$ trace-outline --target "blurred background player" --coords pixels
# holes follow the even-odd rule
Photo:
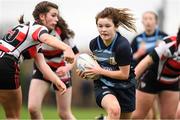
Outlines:
[[[175,117],[179,99],[179,93],[180,61],[180,27],[177,34],[177,36],[172,36],[168,37],[163,41],[160,42],[158,46],[137,65],[135,69],[136,77],[136,78],[141,80],[139,89],[137,90],[136,103],[136,109],[133,113],[132,118],[135,119],[143,119],[145,118],[155,99],[156,95],[158,95],[159,106],[160,110],[160,119],[174,119]]]
[[[142,19],[142,23],[144,28],[144,32],[136,36],[133,40],[131,44],[131,45],[133,52],[133,61],[135,66],[149,53],[151,52],[161,39],[162,40],[166,35],[167,37],[167,34],[161,31],[158,27],[158,16],[155,12],[151,11],[147,11],[143,14]],[[147,117],[148,118],[156,118],[156,112],[158,111],[157,106],[157,101],[155,101],[155,102]]]
[[[75,118],[71,111],[71,104],[72,88],[71,75],[70,71],[73,67],[74,63],[72,64],[67,64],[65,60],[64,62],[63,55],[63,51],[61,50],[56,49],[44,44],[42,47],[42,52],[44,55],[47,63],[51,68],[60,78],[63,81],[67,88],[66,93],[62,94],[63,95],[59,94],[58,90],[54,84],[53,86],[55,90],[58,114],[61,119],[66,120],[75,120]],[[43,116],[41,111],[43,100],[46,94],[50,88],[52,83],[52,82],[47,79],[40,71],[35,65],[34,67],[34,71],[33,78],[31,81],[29,92],[28,107],[30,113],[31,119],[43,119]],[[78,55],[79,51],[76,46],[73,42],[74,32],[68,28],[68,26],[63,18],[59,16],[55,28],[50,30],[50,34],[54,36],[61,41],[65,42],[67,44],[72,47],[73,53]],[[39,4],[39,10],[41,10],[41,6]]]
[[[39,11],[35,8],[33,15],[35,21],[29,22],[26,24],[20,24],[13,28],[8,31],[0,41],[0,97],[0,102],[5,112],[7,119],[20,119],[20,113],[22,102],[22,93],[20,85],[19,75],[20,71],[19,65],[22,59],[27,59],[34,58],[37,66],[43,74],[45,76],[54,83],[60,92],[59,94],[66,92],[66,86],[59,78],[50,68],[46,63],[44,57],[42,53],[40,53],[39,46],[40,43],[44,43],[57,48],[63,50],[64,54],[65,61],[72,63],[74,60],[74,54],[71,48],[67,45],[60,41],[56,37],[49,35],[48,30],[54,28],[57,23],[58,19],[58,7],[56,4],[49,2],[45,2],[43,3],[39,3],[44,5],[46,11]]]
[[[133,58],[136,66],[137,63],[142,60],[146,55],[152,51],[159,41],[163,39],[167,34],[161,31],[158,27],[158,17],[156,13],[152,11],[147,11],[143,14],[142,19],[142,23],[144,27],[144,32],[136,36],[132,41],[131,45],[133,52]]]

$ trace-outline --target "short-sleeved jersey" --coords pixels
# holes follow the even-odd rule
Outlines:
[[[37,44],[38,46],[41,42],[39,41],[39,37],[44,33],[48,33],[48,29],[44,26],[40,25],[35,22],[30,22],[26,24],[20,24],[9,30],[7,34],[5,34],[3,38],[0,41],[0,50],[5,52],[6,54],[13,55],[18,61],[20,58],[20,57],[23,53],[24,52],[28,50],[32,56],[37,52]]]
[[[112,71],[119,70],[119,66],[122,66],[131,65],[132,57],[132,52],[131,47],[127,39],[122,36],[119,32],[117,32],[115,38],[114,38],[112,43],[108,46],[106,46],[100,36],[96,37],[95,39],[91,40],[90,45],[90,49],[95,57],[95,58],[101,67],[108,70]],[[130,68],[129,79],[127,80],[120,80],[109,78],[111,77],[103,76],[100,78],[100,82],[101,81],[108,86],[115,87],[120,87],[128,85],[128,86],[134,85],[132,84],[127,84],[127,82],[130,83],[132,82],[131,78],[134,77],[134,71],[132,65]]]
[[[156,29],[154,33],[152,35],[148,35],[144,32],[136,36],[133,40],[131,44],[131,45],[133,52],[133,53],[137,52],[137,51],[141,45],[145,45],[147,52],[146,54],[137,60],[134,61],[136,65],[139,61],[140,61],[155,48],[159,41],[163,40],[163,38],[167,36],[167,34],[163,32],[158,29]]]
[[[164,83],[172,83],[177,82],[180,78],[180,45],[177,46],[176,39],[175,35],[170,37],[167,37],[165,40],[160,43],[158,47],[156,47],[152,53],[150,55],[152,58],[154,62],[154,63],[151,68],[152,69],[156,70],[157,74],[157,80],[159,80]]]
[[[47,64],[51,67],[55,69],[56,69],[61,66],[64,66],[65,64],[65,62],[63,58],[63,51],[52,47],[45,44],[42,45],[42,51],[40,51],[44,54]],[[79,53],[79,51],[74,43],[72,39],[66,39],[64,40],[63,41],[63,42],[70,46],[71,46],[72,49],[75,54]],[[57,28],[56,29],[51,31],[50,34],[57,38],[58,39],[62,41],[61,36],[60,38],[61,33],[61,29]]]

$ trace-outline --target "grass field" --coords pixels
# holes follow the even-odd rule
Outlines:
[[[95,117],[100,115],[101,114],[105,114],[105,113],[102,109],[98,108],[90,108],[92,107],[88,108],[78,107],[73,107],[72,110],[74,115],[76,116],[77,120],[95,120]],[[56,112],[56,108],[51,106],[51,107],[49,106],[45,106],[47,107],[43,107],[43,108],[42,112],[43,110],[44,119],[47,120],[58,119],[57,113]],[[26,107],[23,107],[22,110],[21,115],[21,119],[30,119],[28,111]],[[1,106],[0,107],[0,119],[5,119],[4,112]]]

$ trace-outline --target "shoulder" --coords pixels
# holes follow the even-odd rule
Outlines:
[[[167,37],[162,41],[158,44],[158,48],[157,46],[154,51],[156,51],[156,52],[161,59],[161,56],[165,56],[167,58],[172,57],[172,56],[174,53],[176,49],[176,36],[169,36]]]
[[[140,37],[142,37],[143,33],[139,33],[141,34],[137,34],[134,38],[134,40],[135,40]]]
[[[130,44],[127,38],[126,38],[119,33],[118,32],[118,37],[116,42],[115,45],[117,45],[121,48],[125,48],[128,47],[129,49],[130,45]]]
[[[44,26],[36,23],[37,22],[30,22],[29,25],[29,30],[30,34],[28,35],[31,35],[34,40],[39,40],[40,36],[45,33],[49,33],[48,29]]]
[[[168,36],[168,34],[160,30],[159,31],[159,35]]]
[[[167,36],[166,38],[165,36],[163,40],[159,42],[158,47],[161,47],[166,46],[166,48],[173,47],[177,47],[175,46],[176,44],[175,45],[176,41],[176,36]],[[167,46],[168,46],[169,47],[167,47]]]
[[[94,38],[92,39],[91,39],[90,43],[94,43],[98,41],[97,40],[98,36]]]
[[[141,33],[137,35],[132,39],[132,44],[137,44],[139,40],[140,41],[143,41],[143,33]]]
[[[92,46],[92,45],[96,45],[97,43],[98,36],[96,37],[91,40],[89,45]]]
[[[97,44],[97,40],[99,36],[98,36],[94,38],[90,41],[89,46],[90,50],[92,51],[96,49],[98,45]]]
[[[165,43],[167,43],[175,41],[176,42],[177,37],[175,36],[168,36],[164,38]]]

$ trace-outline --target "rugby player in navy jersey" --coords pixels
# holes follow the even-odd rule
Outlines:
[[[132,52],[131,47],[129,41],[118,32],[118,28],[121,26],[128,30],[136,31],[135,28],[133,15],[129,11],[129,10],[125,8],[123,9],[119,9],[111,7],[108,7],[103,10],[97,14],[96,19],[96,23],[99,35],[90,42],[90,49],[93,53],[94,57],[97,61],[97,65],[83,72],[77,70],[78,75],[86,79],[86,75],[97,74],[101,76],[100,78],[94,81],[94,88],[96,100],[97,104],[104,109],[107,113],[107,120],[117,120],[121,118],[124,119],[129,119],[132,113],[135,109],[135,83],[133,67],[131,66],[132,58]]]

